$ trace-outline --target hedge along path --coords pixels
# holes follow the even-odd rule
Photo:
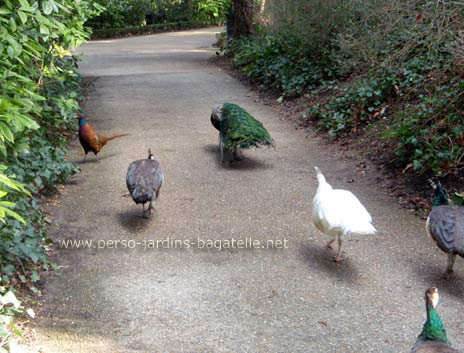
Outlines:
[[[413,345],[425,319],[423,296],[425,286],[438,285],[441,295],[440,313],[449,336],[455,346],[464,348],[464,338],[460,333],[463,286],[460,278],[447,284],[438,280],[447,261],[424,234],[424,222],[401,210],[366,177],[358,175],[353,164],[337,159],[335,146],[321,146],[314,137],[296,131],[289,122],[281,120],[271,107],[256,102],[253,92],[209,62],[215,51],[211,46],[219,29],[212,28],[87,43],[80,48],[88,62],[80,67],[83,75],[96,81],[84,108],[90,122],[97,131],[107,134],[130,133],[128,137],[112,141],[99,155],[100,163],[87,162],[67,187],[52,215],[54,240],[92,241],[89,249],[64,249],[57,245],[57,260],[64,267],[59,274],[51,276],[46,285],[46,298],[36,329],[35,346],[45,352],[205,352],[391,352],[408,351]],[[341,266],[332,263],[324,247],[327,239],[310,224],[310,206],[317,186],[313,165],[318,165],[333,187],[352,190],[372,214],[379,236],[366,238],[349,238],[344,249],[347,258]],[[245,150],[243,162],[223,166],[220,162],[217,131],[209,122],[212,106],[228,101],[238,104],[263,123],[275,141],[276,149]],[[163,168],[165,180],[153,217],[147,220],[140,218],[140,209],[126,196],[125,175],[130,161],[145,157],[149,147]],[[82,159],[81,147],[75,144],[75,161]],[[255,248],[237,248],[239,239],[243,244],[260,244]],[[225,249],[223,244],[235,242],[237,247]]]
[[[219,25],[219,21],[181,21],[179,22],[166,23],[160,24],[156,24],[140,26],[132,26],[121,28],[98,29],[94,29],[92,33],[92,39],[101,39],[121,37],[136,35],[150,34],[166,32],[183,30],[199,28],[211,27]]]

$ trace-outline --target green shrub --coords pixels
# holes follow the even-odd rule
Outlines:
[[[98,4],[104,7],[104,11],[98,16],[89,20],[86,24],[94,30],[98,30],[101,34],[105,30],[113,30],[115,33],[117,28],[121,33],[125,33],[130,28],[133,32],[135,27],[143,27],[147,26],[147,30],[137,29],[138,33],[150,33],[156,30],[154,27],[148,27],[152,25],[165,25],[173,23],[187,23],[185,22],[200,23],[219,22],[224,20],[226,11],[230,3],[230,0],[191,0],[189,6],[187,1],[181,0],[97,0]]]
[[[65,161],[67,138],[70,134],[71,125],[75,125],[74,117],[79,108],[79,78],[76,72],[76,57],[70,56],[68,50],[81,44],[90,35],[83,27],[88,18],[98,13],[99,8],[86,0],[75,1],[71,0],[43,0],[31,3],[27,0],[4,0],[0,5],[0,75],[2,82],[0,89],[0,196],[0,297],[0,337],[8,336],[10,331],[15,332],[11,318],[24,309],[13,293],[21,286],[37,292],[34,284],[39,278],[39,270],[49,268],[50,263],[46,256],[45,247],[47,240],[45,230],[46,223],[37,196],[39,192],[53,189],[55,184],[62,181],[76,171],[76,167]]]
[[[261,34],[263,35],[237,39],[231,42],[226,48],[226,54],[232,56],[234,64],[251,79],[262,84],[266,88],[273,88],[285,95],[289,97],[299,96],[307,89],[315,88],[323,78],[330,77],[330,73],[326,71],[319,65],[313,62],[305,55],[305,51],[297,44],[291,45],[288,42],[284,44],[275,37],[268,34]]]
[[[464,7],[457,2],[368,0],[291,0],[284,2],[268,0],[261,27],[254,36],[230,42],[225,50],[236,66],[250,78],[268,88],[274,88],[289,97],[305,94],[312,99],[304,118],[313,121],[319,129],[326,130],[333,140],[375,125],[386,130],[381,134],[389,147],[389,153],[396,166],[420,173],[458,173],[464,168],[462,121],[462,72],[464,65],[463,35]],[[387,115],[383,114],[388,106]]]
[[[97,16],[89,20],[86,24],[94,29],[121,28],[129,26],[139,26],[145,23],[145,17],[151,10],[153,8],[151,0],[97,0],[98,4],[104,7],[104,10]]]
[[[108,38],[121,37],[133,35],[139,35],[157,33],[169,31],[181,30],[197,28],[202,28],[219,24],[216,22],[187,21],[183,22],[167,23],[151,25],[117,28],[102,29],[93,31],[92,36],[93,39],[101,39]]]

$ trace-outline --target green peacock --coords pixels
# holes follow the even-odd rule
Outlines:
[[[234,160],[241,160],[241,149],[245,149],[253,147],[270,146],[276,146],[269,133],[265,128],[262,123],[249,114],[246,110],[235,104],[226,102],[222,105],[217,105],[213,108],[211,116],[211,122],[215,128],[219,131],[220,146],[221,152],[221,159],[224,163],[224,150],[233,155]]]
[[[425,296],[426,312],[427,318],[413,348],[412,348],[411,353],[460,353],[461,351],[452,348],[440,318],[436,311],[436,307],[438,303],[438,292],[437,288],[430,288],[425,291]]]

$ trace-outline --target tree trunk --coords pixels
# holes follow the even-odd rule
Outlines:
[[[193,0],[184,0],[184,5],[185,7],[187,20],[191,21],[193,17]]]
[[[260,11],[260,15],[262,16],[264,12],[266,1],[267,0],[261,0]]]
[[[249,35],[253,33],[253,0],[233,0],[232,24],[232,28],[233,38],[237,38],[241,36],[245,36]]]

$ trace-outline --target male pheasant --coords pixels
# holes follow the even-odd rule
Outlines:
[[[86,157],[88,152],[93,152],[97,159],[97,155],[104,145],[105,146],[108,141],[121,137],[129,135],[127,134],[116,134],[109,137],[104,136],[99,134],[92,129],[83,116],[79,114],[75,117],[79,120],[79,140],[84,150],[85,154],[83,161],[84,161]]]

